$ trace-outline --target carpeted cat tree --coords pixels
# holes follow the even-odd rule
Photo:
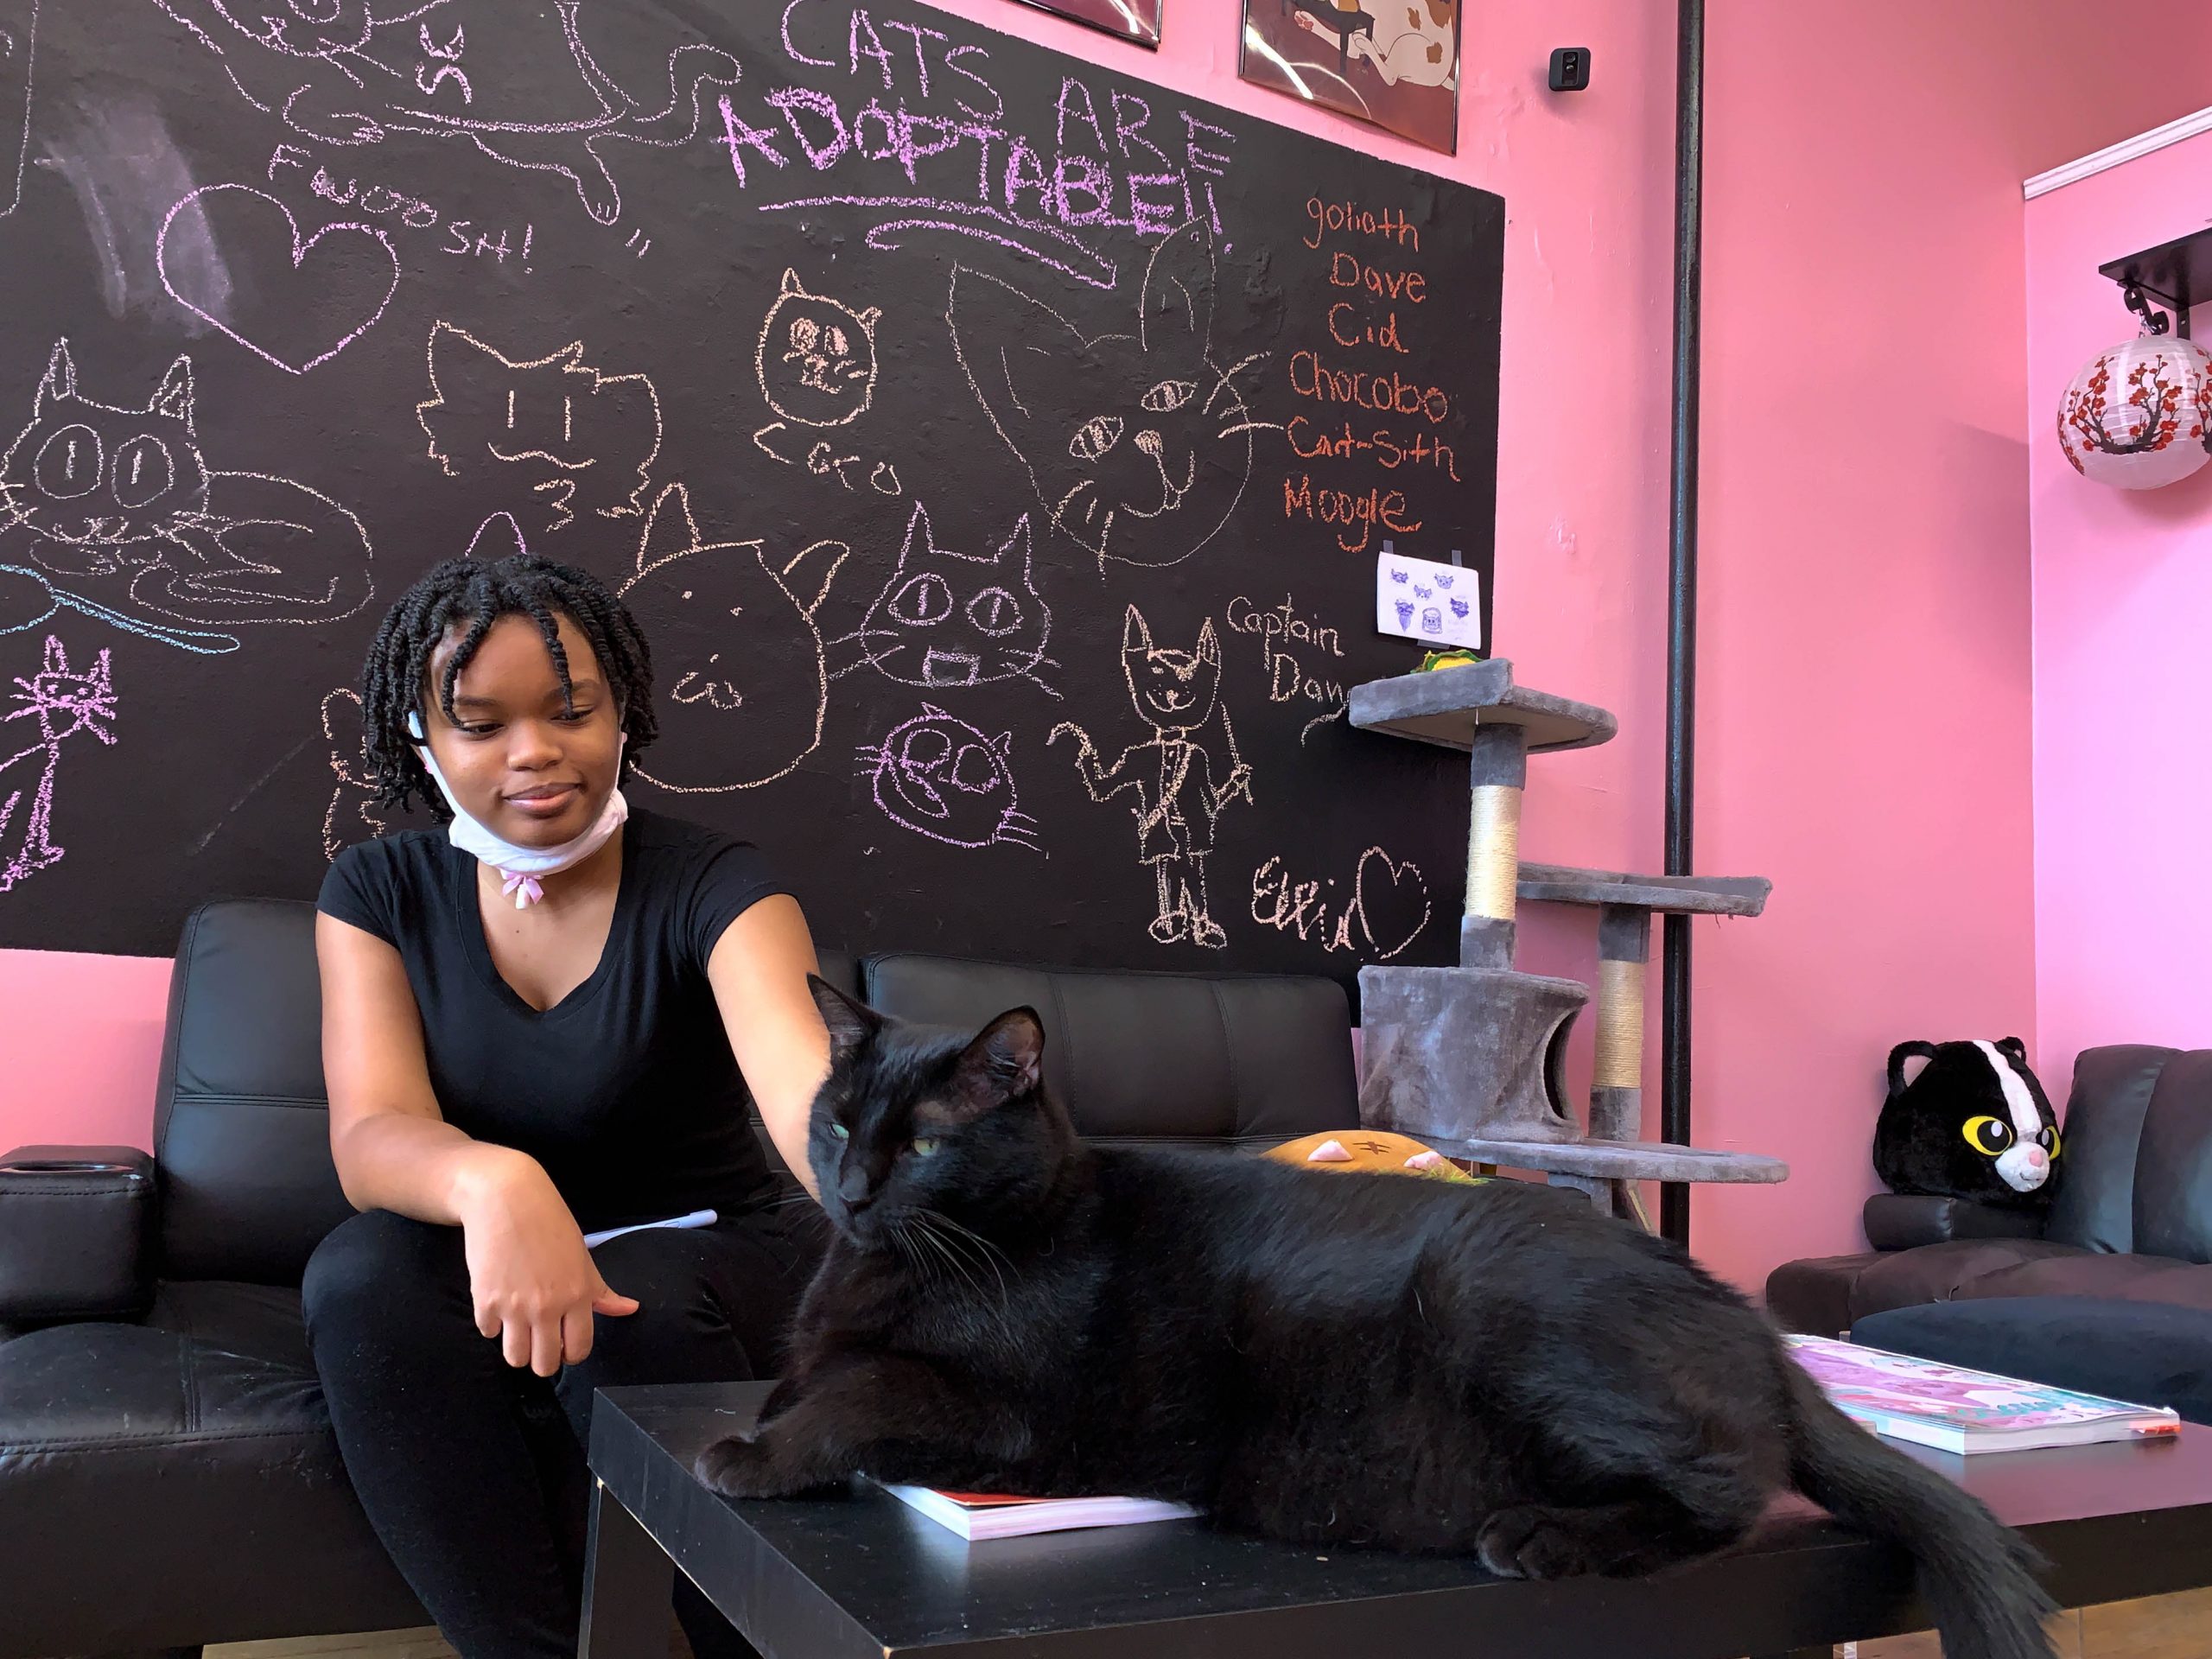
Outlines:
[[[1364,1125],[1411,1135],[1457,1158],[1545,1173],[1552,1184],[1579,1188],[1610,1214],[1633,1215],[1630,1182],[1777,1182],[1789,1173],[1779,1159],[1641,1141],[1644,976],[1652,914],[1758,916],[1771,887],[1766,879],[1646,876],[1521,862],[1518,846],[1520,807],[1529,755],[1595,746],[1613,737],[1617,721],[1607,711],[1514,684],[1510,660],[1494,659],[1359,684],[1350,692],[1353,727],[1469,753],[1471,804],[1466,892],[1458,967],[1367,966],[1360,970],[1363,1047],[1359,1108]],[[1584,984],[1514,968],[1518,900],[1592,906],[1599,912],[1597,1057],[1586,1127],[1565,1101],[1562,1059],[1568,1029],[1590,995]]]

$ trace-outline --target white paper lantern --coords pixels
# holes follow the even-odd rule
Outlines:
[[[2083,366],[2065,392],[2058,418],[2058,435],[2069,460],[2086,478],[2118,487],[2140,490],[2160,487],[2187,477],[2212,461],[2206,437],[2212,426],[2212,354],[2189,339],[2146,333],[2101,353]]]

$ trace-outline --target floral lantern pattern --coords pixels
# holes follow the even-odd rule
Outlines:
[[[2081,370],[2066,391],[2058,416],[2058,437],[2075,469],[2095,481],[2128,489],[2155,489],[2189,476],[2212,461],[2207,434],[2212,434],[2212,353],[2187,338],[2146,333],[2101,353]]]

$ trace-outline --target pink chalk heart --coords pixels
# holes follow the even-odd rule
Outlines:
[[[219,184],[195,190],[175,204],[164,221],[157,244],[156,267],[169,296],[255,354],[291,373],[302,374],[338,353],[379,320],[397,289],[400,273],[398,256],[380,228],[353,221],[328,224],[303,239],[291,211],[278,199],[244,185]]]

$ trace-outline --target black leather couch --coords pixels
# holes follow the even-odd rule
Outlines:
[[[2129,1045],[2088,1049],[2079,1057],[2063,1126],[2063,1179],[2045,1216],[1956,1200],[1881,1193],[1866,1201],[1865,1221],[1871,1252],[1785,1262],[1766,1284],[1768,1311],[1786,1329],[1830,1336],[1847,1331],[1863,1342],[2152,1403],[2173,1403],[2187,1415],[2212,1419],[2212,1052]]]
[[[221,901],[194,913],[178,950],[159,1084],[154,1157],[130,1148],[26,1147],[0,1161],[0,1659],[188,1649],[209,1643],[402,1628],[429,1622],[373,1536],[345,1478],[302,1335],[297,1286],[313,1246],[349,1211],[328,1156],[311,906],[276,901]],[[1114,1140],[1256,1147],[1357,1122],[1348,1006],[1341,986],[1325,979],[1049,969],[894,952],[855,958],[825,952],[824,975],[889,1014],[973,1026],[1014,1005],[1037,1007],[1049,1032],[1046,1076],[1086,1135]]]

